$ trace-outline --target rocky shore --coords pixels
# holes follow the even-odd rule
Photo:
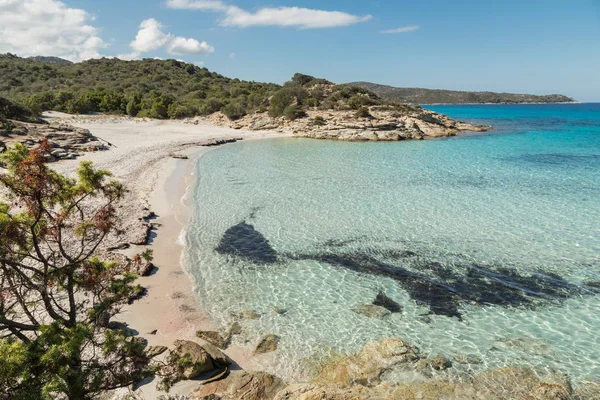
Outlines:
[[[123,329],[148,341],[147,353],[159,367],[155,381],[143,383],[141,392],[135,391],[137,398],[224,400],[309,400],[464,399],[471,400],[490,399],[583,400],[600,398],[600,381],[572,387],[568,377],[558,371],[541,368],[510,366],[475,374],[469,373],[470,367],[483,362],[475,356],[463,355],[422,354],[418,348],[400,338],[390,338],[368,343],[357,353],[332,356],[325,361],[312,363],[310,378],[302,382],[286,382],[283,378],[260,372],[260,364],[253,361],[265,353],[277,354],[279,337],[269,334],[239,349],[231,338],[244,337],[244,319],[260,318],[259,314],[250,310],[224,333],[214,329],[208,316],[198,309],[190,281],[181,270],[176,242],[181,227],[166,219],[167,213],[181,198],[179,194],[158,208],[150,201],[154,194],[166,202],[165,179],[176,179],[161,175],[166,163],[184,163],[190,151],[238,140],[282,136],[276,132],[291,132],[294,136],[346,140],[396,140],[451,136],[463,130],[483,130],[487,128],[466,125],[435,113],[395,117],[372,109],[373,118],[357,118],[343,112],[309,112],[309,117],[290,122],[258,114],[233,123],[236,130],[217,128],[200,120],[188,120],[187,124],[172,122],[73,118],[56,120],[47,125],[28,129],[24,135],[12,133],[7,142],[32,140],[32,145],[46,138],[58,149],[95,163],[98,167],[112,170],[117,178],[126,184],[128,192],[119,210],[124,222],[116,236],[109,240],[105,255],[118,261],[140,275],[140,284],[149,289],[131,302],[120,321],[111,321],[113,329]],[[378,296],[374,308],[356,310],[364,314],[392,312],[386,298]],[[145,249],[149,243],[155,251],[154,263],[136,261],[133,255]],[[52,166],[64,173],[70,173],[79,165],[77,161],[57,156],[62,161]],[[325,125],[309,125],[322,118]],[[117,398],[123,398],[124,393],[116,393]],[[111,151],[97,151],[109,147]]]
[[[474,400],[487,399],[494,400],[517,399],[546,400],[574,400],[597,399],[600,394],[600,382],[593,383],[574,389],[564,374],[549,369],[512,366],[488,370],[477,375],[459,374],[452,371],[453,364],[475,362],[462,359],[450,360],[441,355],[431,356],[421,355],[417,348],[398,338],[390,338],[368,343],[356,354],[341,356],[316,370],[312,381],[301,383],[286,383],[279,377],[261,372],[252,372],[236,369],[229,371],[230,360],[210,343],[200,344],[189,341],[178,341],[167,357],[171,374],[165,379],[199,379],[197,387],[189,395],[170,397],[174,399],[219,400],[389,400],[395,399],[412,400]],[[183,357],[187,357],[188,363],[185,369],[173,367]]]
[[[41,124],[34,124],[15,121],[11,121],[10,129],[6,129],[0,130],[0,153],[9,146],[19,143],[28,148],[37,147],[42,141],[46,140],[52,149],[50,154],[46,156],[46,162],[52,162],[62,160],[75,159],[84,153],[89,152],[107,150],[111,144],[102,141],[90,133],[89,129],[79,128],[63,123]]]
[[[461,132],[484,132],[490,130],[491,126],[473,124],[457,121],[445,115],[439,114],[429,110],[408,108],[403,113],[396,110],[389,110],[382,106],[372,106],[364,116],[360,116],[356,111],[307,111],[307,117],[291,120],[281,117],[273,118],[267,113],[257,113],[246,116],[239,120],[231,121],[221,113],[216,113],[209,117],[210,121],[216,125],[234,129],[255,130],[275,130],[283,132],[292,132],[293,137],[350,141],[385,141],[418,140],[454,136]],[[187,123],[197,123],[199,118],[186,120]]]

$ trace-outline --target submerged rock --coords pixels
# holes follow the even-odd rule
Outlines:
[[[278,344],[280,340],[280,336],[269,334],[262,337],[259,343],[255,349],[253,353],[255,355],[262,354],[270,352],[274,352],[278,348]]]
[[[383,307],[392,313],[398,313],[402,312],[403,308],[402,306],[393,300],[388,297],[384,293],[380,291],[373,302],[373,305],[379,306]]]
[[[361,305],[354,308],[353,311],[357,313],[365,316],[371,318],[379,319],[383,319],[391,314],[391,312],[383,307],[377,305],[371,304],[364,304],[366,305]]]
[[[226,349],[229,345],[230,337],[223,337],[219,332],[213,331],[197,331],[196,334],[197,337],[206,341],[222,349]]]
[[[524,399],[547,400],[571,400],[572,388],[568,379],[565,375],[558,373],[545,371],[537,371],[530,368],[516,367],[505,367],[486,371],[474,379],[473,386],[474,390],[483,398],[500,399]]]
[[[451,367],[452,367],[452,362],[448,359],[442,355],[438,355],[433,358],[428,360],[428,365],[435,370],[439,370],[439,371],[447,369]]]
[[[240,257],[246,259],[255,264],[271,264],[277,262],[277,255],[275,251],[270,245],[268,240],[250,224],[243,222],[228,229],[224,234],[218,246],[215,250],[220,253]]]
[[[495,268],[466,261],[462,265],[456,262],[448,265],[418,257],[410,256],[405,252],[394,251],[366,252],[334,252],[329,251],[321,253],[295,254],[289,257],[296,260],[313,260],[360,273],[387,277],[395,280],[410,296],[417,303],[428,307],[432,313],[462,319],[462,314],[458,308],[464,303],[486,306],[536,307],[541,304],[562,301],[574,296],[600,294],[600,289],[590,285],[578,286],[553,273],[546,272],[524,273],[508,268]],[[376,298],[375,302],[393,309],[401,309],[400,305],[381,294]]]
[[[377,385],[383,372],[402,366],[412,366],[419,358],[414,348],[399,338],[390,338],[372,342],[365,345],[360,352],[355,355],[344,358],[341,360],[330,364],[324,367],[319,376],[318,381],[323,382],[340,384],[346,387],[355,384],[370,386]]]
[[[254,310],[248,309],[247,308],[239,312],[232,312],[230,313],[233,317],[244,320],[256,320],[260,318],[261,316],[262,315]],[[233,330],[233,325],[232,328]]]

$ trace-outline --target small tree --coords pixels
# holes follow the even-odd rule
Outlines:
[[[119,183],[108,180],[110,172],[93,169],[91,162],[83,162],[77,172],[77,179],[69,179],[47,168],[42,161],[50,146],[45,141],[39,148],[28,152],[24,146],[18,145],[1,156],[8,167],[8,173],[0,175],[0,186],[8,193],[6,202],[0,202],[0,398],[23,399],[89,399],[101,392],[129,385],[143,378],[149,361],[144,354],[144,344],[120,330],[107,330],[108,321],[133,292],[134,275],[122,270],[116,263],[103,262],[93,255],[118,221],[113,204],[122,197],[123,189]]]
[[[285,108],[284,112],[284,116],[288,119],[292,121],[301,118],[306,117],[306,113],[301,107],[297,106],[289,106]]]
[[[373,117],[370,112],[368,107],[362,106],[364,107],[360,107],[356,112],[356,116],[360,118],[373,118]]]
[[[232,102],[223,107],[221,111],[225,115],[231,120],[237,120],[241,118],[246,115],[246,110],[243,104],[238,101],[232,101]]]

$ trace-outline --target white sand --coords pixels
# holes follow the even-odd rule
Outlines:
[[[112,144],[111,150],[86,154],[75,161],[63,161],[52,166],[65,174],[72,174],[81,160],[91,160],[96,167],[110,170],[131,192],[126,196],[124,212],[130,220],[126,225],[137,223],[145,206],[159,215],[153,222],[160,224],[150,248],[154,250],[155,264],[158,268],[157,273],[149,277],[142,277],[137,282],[148,289],[148,295],[126,308],[114,319],[125,322],[153,345],[170,346],[176,339],[194,339],[196,330],[212,330],[210,316],[198,307],[194,294],[192,282],[180,263],[182,248],[177,240],[188,217],[188,210],[182,198],[194,180],[191,172],[198,158],[212,148],[198,147],[198,143],[210,139],[222,139],[238,137],[244,140],[286,136],[277,132],[240,131],[212,126],[208,123],[195,125],[172,121],[140,120],[118,117],[74,117],[57,113],[46,113],[46,117],[87,129],[94,135]],[[232,346],[225,353],[243,369],[254,369],[249,349]],[[172,388],[170,394],[186,394],[198,386],[199,382],[184,382]],[[140,393],[144,399],[155,399],[159,394],[155,389],[155,381],[141,387]],[[147,246],[134,246],[123,252],[130,256],[143,251]],[[188,155],[190,160],[177,160],[171,157],[172,153]],[[155,330],[159,331],[154,336],[148,333]]]

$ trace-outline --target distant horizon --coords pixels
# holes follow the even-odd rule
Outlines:
[[[24,57],[46,54],[74,61],[104,57],[125,59],[172,58],[206,67],[223,75],[249,81],[283,83],[297,71],[339,82],[365,81],[392,86],[475,92],[542,94],[561,94],[583,102],[600,102],[600,81],[597,76],[600,54],[593,51],[600,36],[600,3],[588,0],[575,0],[567,4],[559,0],[506,1],[498,4],[469,0],[453,3],[441,0],[433,0],[427,4],[387,0],[368,2],[333,0],[273,0],[269,5],[255,0],[131,0],[127,2],[108,0],[101,2],[89,0],[7,0],[0,3],[0,53],[12,53]]]

